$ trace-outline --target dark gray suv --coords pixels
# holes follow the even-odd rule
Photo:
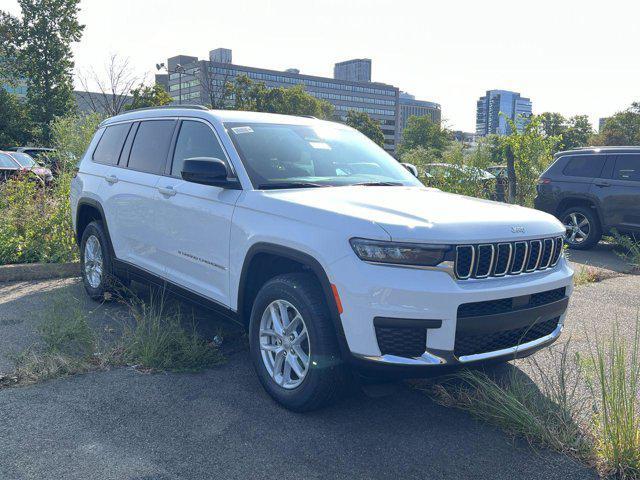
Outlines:
[[[538,182],[535,208],[553,214],[562,221],[567,230],[566,240],[570,248],[587,249],[597,244],[603,233],[615,229],[622,233],[640,234],[640,147],[592,147],[556,153],[554,162],[541,176]]]

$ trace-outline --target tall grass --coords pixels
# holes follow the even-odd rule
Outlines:
[[[636,321],[634,332],[625,336],[615,324],[606,338],[600,336],[590,340],[590,351],[585,355],[571,354],[571,341],[521,361],[528,375],[516,367],[508,367],[507,376],[494,375],[478,370],[464,370],[432,386],[430,391],[440,403],[462,409],[511,433],[523,436],[532,441],[572,455],[598,468],[602,474],[625,479],[640,479],[640,321]]]
[[[136,364],[149,369],[180,371],[197,371],[217,364],[223,361],[221,353],[215,345],[207,342],[198,335],[193,321],[186,325],[179,308],[168,308],[162,294],[152,294],[148,303],[134,296],[127,299],[127,304],[132,320],[124,324],[123,331],[116,347],[113,351],[112,359],[117,363]]]
[[[596,448],[598,455],[605,463],[607,468],[623,478],[640,478],[640,328],[636,325],[635,333],[629,343],[622,335],[616,325],[610,339],[596,341],[591,357],[595,370],[595,375],[589,379],[589,385],[593,393],[596,407],[593,424],[596,441]]]

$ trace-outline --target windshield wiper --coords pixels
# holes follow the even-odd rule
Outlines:
[[[352,184],[352,186],[401,186],[404,184],[400,182],[384,181],[380,181],[378,182],[364,182]]]
[[[266,183],[258,185],[258,189],[265,189],[263,190],[272,189],[302,188],[327,187],[328,185],[310,182],[280,182],[278,183]]]

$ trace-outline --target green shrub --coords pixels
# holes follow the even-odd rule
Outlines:
[[[77,251],[72,230],[69,201],[70,175],[64,175],[57,178],[53,186],[46,187],[29,175],[21,175],[0,185],[0,264],[41,262],[48,263],[67,262],[77,260]]]

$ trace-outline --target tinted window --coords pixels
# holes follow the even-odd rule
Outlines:
[[[128,168],[144,172],[156,174],[163,174],[168,151],[175,124],[174,120],[159,120],[157,121],[145,121],[140,124],[134,140],[129,158]]]
[[[124,124],[120,124],[107,127],[98,144],[92,158],[96,162],[111,165],[117,165],[121,150],[131,124],[128,123]]]
[[[629,154],[627,155],[619,155],[616,160],[613,177],[613,179],[635,181],[640,181],[640,154]]]
[[[585,177],[599,177],[602,171],[606,157],[603,155],[580,155],[576,156],[572,156],[565,167],[563,173],[568,176]]]
[[[197,157],[210,157],[225,160],[225,156],[221,146],[210,127],[202,122],[188,121],[184,121],[181,126],[174,153],[171,175],[180,177],[183,163],[185,159]]]
[[[12,160],[10,156],[5,154],[0,154],[0,168],[10,168],[14,169],[18,167],[17,166],[16,163]]]

